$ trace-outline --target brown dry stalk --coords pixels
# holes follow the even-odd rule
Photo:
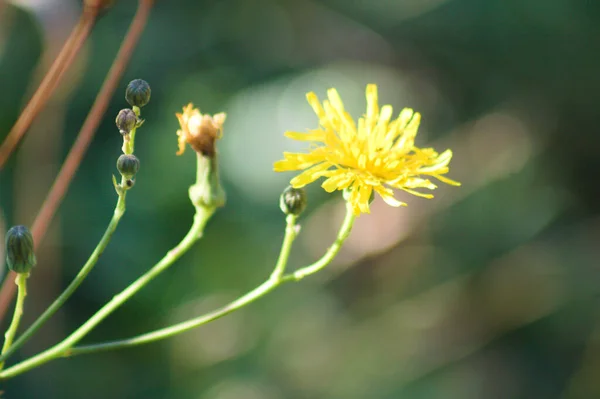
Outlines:
[[[33,121],[47,102],[71,65],[88,37],[94,25],[98,15],[98,8],[86,7],[79,20],[48,71],[42,80],[39,86],[23,110],[9,133],[0,147],[0,169],[1,169]]]
[[[53,217],[64,196],[81,161],[108,106],[110,100],[129,61],[148,19],[154,0],[140,0],[134,17],[127,33],[90,111],[87,116],[74,144],[68,154],[34,222],[31,230],[34,237],[36,249],[42,240]],[[14,295],[16,287],[14,283],[15,273],[11,272],[6,278],[0,289],[0,320],[2,320]]]

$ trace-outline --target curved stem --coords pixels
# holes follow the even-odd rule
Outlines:
[[[15,307],[13,318],[9,327],[5,334],[5,340],[2,349],[2,354],[6,353],[11,347],[13,339],[16,334],[22,314],[23,314],[24,301],[27,294],[26,289],[26,281],[30,273],[19,273],[15,279],[15,283],[18,288],[18,295],[17,300]],[[0,362],[0,370],[1,370],[5,362]]]
[[[85,279],[94,267],[110,241],[126,209],[126,195],[127,191],[126,180],[123,176],[119,187],[115,182],[118,200],[112,217],[100,241],[84,265],[76,276],[61,294],[16,341],[8,350],[2,352],[0,356],[0,362],[4,362],[7,358],[28,341],[62,306],[72,295]],[[137,127],[130,132],[131,139],[127,141],[132,154],[135,144],[134,140]],[[139,108],[136,113],[139,117]]]
[[[92,253],[87,261],[76,276],[61,294],[15,342],[9,349],[3,351],[0,357],[0,362],[4,362],[7,358],[28,341],[41,327],[45,322],[53,316],[75,291],[80,285],[91,271],[110,241],[117,227],[120,220],[125,212],[125,201],[126,191],[122,189],[122,194],[120,194],[111,220],[100,241]]]
[[[270,280],[274,280],[276,281],[280,280],[284,272],[288,262],[289,256],[293,242],[296,237],[297,233],[296,222],[297,216],[292,214],[286,216],[286,224],[284,241],[283,241],[278,260],[272,274],[271,275]]]
[[[182,256],[178,249],[192,232],[193,227],[184,240],[146,274],[107,304],[83,325],[66,339],[55,346],[29,359],[15,365],[0,373],[0,379],[8,379],[57,358],[130,347],[153,342],[174,336],[200,326],[238,310],[264,296],[282,284],[293,281],[297,281],[324,268],[333,260],[351,231],[355,218],[350,205],[346,203],[347,209],[346,216],[334,242],[322,258],[310,265],[302,268],[294,273],[277,277],[279,270],[284,270],[287,262],[293,241],[297,234],[294,224],[295,218],[287,218],[286,233],[278,261],[270,278],[257,287],[241,297],[226,305],[214,311],[190,320],[132,338],[77,347],[72,347],[121,303],[127,299],[122,299],[132,286],[159,267],[166,268],[163,264],[174,250],[176,257]],[[136,292],[129,292],[130,296]]]
[[[89,113],[53,184],[36,217],[31,230],[35,240],[34,243],[37,247],[42,240],[49,225],[64,196],[81,161],[108,106],[109,102],[128,63],[148,19],[154,0],[139,0],[138,8],[132,22],[112,65]],[[14,295],[14,287],[7,279],[0,289],[0,321],[8,309]],[[11,271],[10,275],[15,276]]]
[[[280,285],[281,281],[270,278],[254,289],[243,296],[228,304],[216,310],[199,317],[165,328],[131,338],[103,343],[87,345],[72,348],[64,352],[63,357],[67,357],[104,351],[131,347],[153,342],[168,338],[195,328],[222,317],[239,309],[251,303],[270,292]]]
[[[295,227],[296,216],[292,215],[288,215],[286,219],[286,224],[285,235],[278,260],[270,278],[254,289],[226,305],[216,310],[199,317],[168,327],[144,334],[131,338],[103,343],[75,347],[65,352],[62,356],[66,357],[135,346],[153,342],[171,337],[208,323],[235,311],[255,301],[273,290],[282,284],[281,277],[287,264],[291,250],[293,242],[297,235],[296,225]]]
[[[335,241],[322,258],[312,264],[302,268],[291,274],[283,275],[286,266],[293,241],[297,234],[295,223],[296,218],[288,216],[287,220],[286,233],[278,261],[270,278],[254,289],[230,303],[218,309],[196,318],[131,338],[75,347],[65,352],[62,356],[66,357],[132,347],[157,341],[177,335],[198,327],[245,307],[285,283],[299,280],[324,268],[332,261],[339,252],[342,245],[349,235],[355,220],[351,205],[347,204],[346,215]],[[0,377],[4,376],[0,372]]]
[[[336,239],[332,245],[328,249],[324,256],[320,259],[312,264],[295,271],[294,273],[283,276],[283,280],[287,281],[289,280],[298,281],[323,269],[335,258],[351,231],[356,217],[353,212],[352,207],[348,201],[346,204],[346,214],[343,222]]]
[[[39,366],[53,359],[60,357],[70,348],[78,342],[102,321],[153,279],[169,267],[187,251],[201,236],[207,222],[214,212],[215,208],[210,209],[198,207],[197,206],[193,224],[189,231],[179,244],[167,253],[159,262],[120,293],[115,296],[76,330],[61,342],[31,358],[9,368],[0,374],[0,379],[9,378]]]

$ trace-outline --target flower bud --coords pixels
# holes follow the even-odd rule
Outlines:
[[[135,128],[138,121],[136,114],[130,109],[122,109],[118,114],[115,121],[118,128],[121,134],[125,135],[131,132]]]
[[[280,197],[280,207],[283,213],[287,215],[291,214],[297,216],[301,214],[305,208],[307,204],[307,198],[305,190],[302,188],[297,189],[292,187],[293,186],[288,186],[283,192]]]
[[[22,225],[11,227],[6,234],[6,261],[9,269],[17,273],[29,273],[36,263],[36,258],[34,252],[33,238],[28,228]]]
[[[138,159],[135,155],[129,154],[123,154],[118,158],[117,163],[117,168],[121,174],[125,179],[130,180],[136,175],[139,169],[140,163]]]
[[[129,104],[133,106],[142,107],[147,104],[150,100],[151,94],[151,90],[149,84],[145,81],[141,79],[135,79],[129,83],[126,89],[126,99]]]

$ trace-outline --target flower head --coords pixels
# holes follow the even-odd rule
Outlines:
[[[309,141],[313,145],[308,153],[284,153],[284,159],[274,163],[274,171],[305,170],[289,182],[294,188],[300,188],[322,177],[327,178],[321,185],[327,192],[349,189],[349,201],[353,208],[354,214],[369,213],[369,202],[374,190],[390,205],[395,207],[407,204],[395,199],[391,188],[401,189],[415,195],[431,199],[433,195],[419,192],[414,189],[423,188],[432,190],[437,187],[427,177],[433,177],[445,183],[457,186],[461,184],[443,176],[448,172],[452,153],[449,149],[439,154],[431,148],[416,148],[414,142],[420,121],[420,114],[408,108],[403,109],[397,118],[392,121],[392,106],[385,105],[379,109],[378,103],[377,86],[371,83],[366,89],[367,109],[365,115],[359,119],[357,126],[346,110],[336,89],[328,89],[328,99],[321,103],[313,92],[307,93],[307,99],[319,119],[319,127],[306,133],[298,132],[285,132],[286,136],[294,140]]]
[[[177,113],[176,115],[182,128],[177,131],[179,148],[177,155],[183,154],[187,142],[197,152],[209,157],[213,157],[216,151],[215,146],[216,139],[221,138],[223,124],[226,118],[226,113],[219,113],[212,116],[202,113],[190,103],[183,109],[183,113]]]

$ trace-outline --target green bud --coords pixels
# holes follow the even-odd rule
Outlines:
[[[136,115],[133,110],[129,109],[122,109],[118,114],[115,121],[118,128],[121,134],[125,135],[129,133],[137,126],[138,120]]]
[[[129,104],[133,106],[142,107],[147,104],[150,100],[151,94],[151,90],[149,84],[145,81],[141,79],[135,79],[129,83],[126,89],[126,99]]]
[[[302,188],[297,189],[292,187],[293,186],[288,186],[283,192],[280,197],[280,207],[283,213],[287,215],[292,214],[296,216],[300,215],[306,207],[307,203],[307,198],[305,190]]]
[[[130,180],[136,175],[139,169],[140,164],[139,160],[135,155],[129,154],[123,154],[118,158],[117,163],[117,168],[121,174],[125,179]]]
[[[36,259],[34,251],[33,238],[28,228],[22,225],[11,227],[6,234],[6,261],[9,269],[17,273],[29,273],[36,263]]]

